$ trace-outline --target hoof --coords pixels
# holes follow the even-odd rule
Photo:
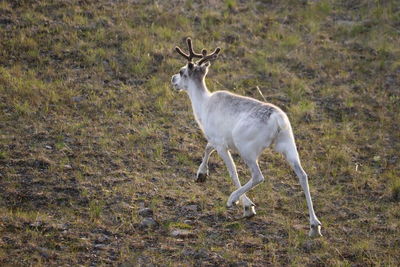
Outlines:
[[[233,202],[228,200],[227,204],[227,208],[230,208],[239,204],[239,201],[233,201]]]
[[[244,212],[243,217],[246,218],[250,218],[256,215],[255,206],[253,205],[249,206],[244,207]]]
[[[322,236],[321,231],[321,225],[319,224],[315,225],[311,225],[309,233],[309,237],[318,237]]]
[[[196,176],[195,182],[201,183],[205,182],[208,176],[208,174],[206,173],[198,173]]]

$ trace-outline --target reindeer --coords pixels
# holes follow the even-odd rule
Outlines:
[[[237,189],[231,194],[227,202],[228,209],[240,201],[244,209],[243,216],[247,218],[255,215],[255,205],[245,194],[264,180],[258,164],[258,159],[263,150],[273,144],[275,151],[282,153],[298,178],[305,195],[309,213],[310,226],[309,237],[321,236],[321,224],[314,211],[310,194],[307,175],[301,166],[290,122],[286,114],[279,108],[272,104],[259,101],[255,99],[234,94],[227,91],[210,92],[207,88],[205,80],[211,61],[217,58],[221,49],[217,48],[209,55],[204,48],[201,54],[194,52],[191,39],[187,38],[187,44],[190,54],[185,54],[179,47],[175,48],[178,53],[186,59],[188,63],[180,69],[179,73],[172,76],[171,80],[173,88],[178,91],[185,91],[190,98],[194,115],[197,122],[208,142],[206,146],[202,162],[199,167],[195,178],[195,182],[204,182],[209,174],[208,167],[208,159],[215,149],[223,160]],[[235,164],[229,151],[237,152],[244,161],[251,171],[251,179],[242,186],[239,180]],[[199,58],[198,62],[192,62],[193,58]]]

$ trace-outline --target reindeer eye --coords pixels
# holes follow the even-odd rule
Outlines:
[[[181,75],[179,76],[183,76],[183,72],[184,74],[183,70],[180,70],[179,74]]]

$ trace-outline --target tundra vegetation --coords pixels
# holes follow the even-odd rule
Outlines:
[[[209,265],[258,266],[273,265],[398,266],[400,259],[400,118],[400,7],[397,1],[340,0],[302,1],[241,1],[237,0],[151,1],[138,0],[124,1],[31,0],[13,1],[3,0],[0,6],[0,265],[62,266],[67,265],[141,265],[172,266]],[[247,194],[257,206],[257,215],[250,219],[239,219],[241,207],[226,209],[226,200],[235,188],[221,159],[214,154],[210,159],[210,175],[205,183],[193,183],[206,142],[195,122],[187,96],[171,91],[170,78],[182,65],[181,57],[174,52],[175,45],[184,46],[186,36],[191,36],[196,47],[221,47],[223,52],[210,68],[207,84],[210,91],[225,90],[262,100],[261,91],[266,100],[282,108],[290,117],[303,167],[307,171],[315,208],[323,225],[322,238],[308,238],[307,209],[303,193],[297,179],[281,155],[267,150],[258,161],[266,181]],[[243,162],[234,154],[242,184],[251,177]]]

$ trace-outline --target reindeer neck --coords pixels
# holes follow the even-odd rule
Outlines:
[[[188,92],[189,97],[191,101],[194,114],[196,118],[200,123],[201,124],[204,119],[205,112],[204,111],[206,107],[207,102],[211,94],[207,88],[204,80],[200,81],[202,82],[193,82],[189,85]]]

